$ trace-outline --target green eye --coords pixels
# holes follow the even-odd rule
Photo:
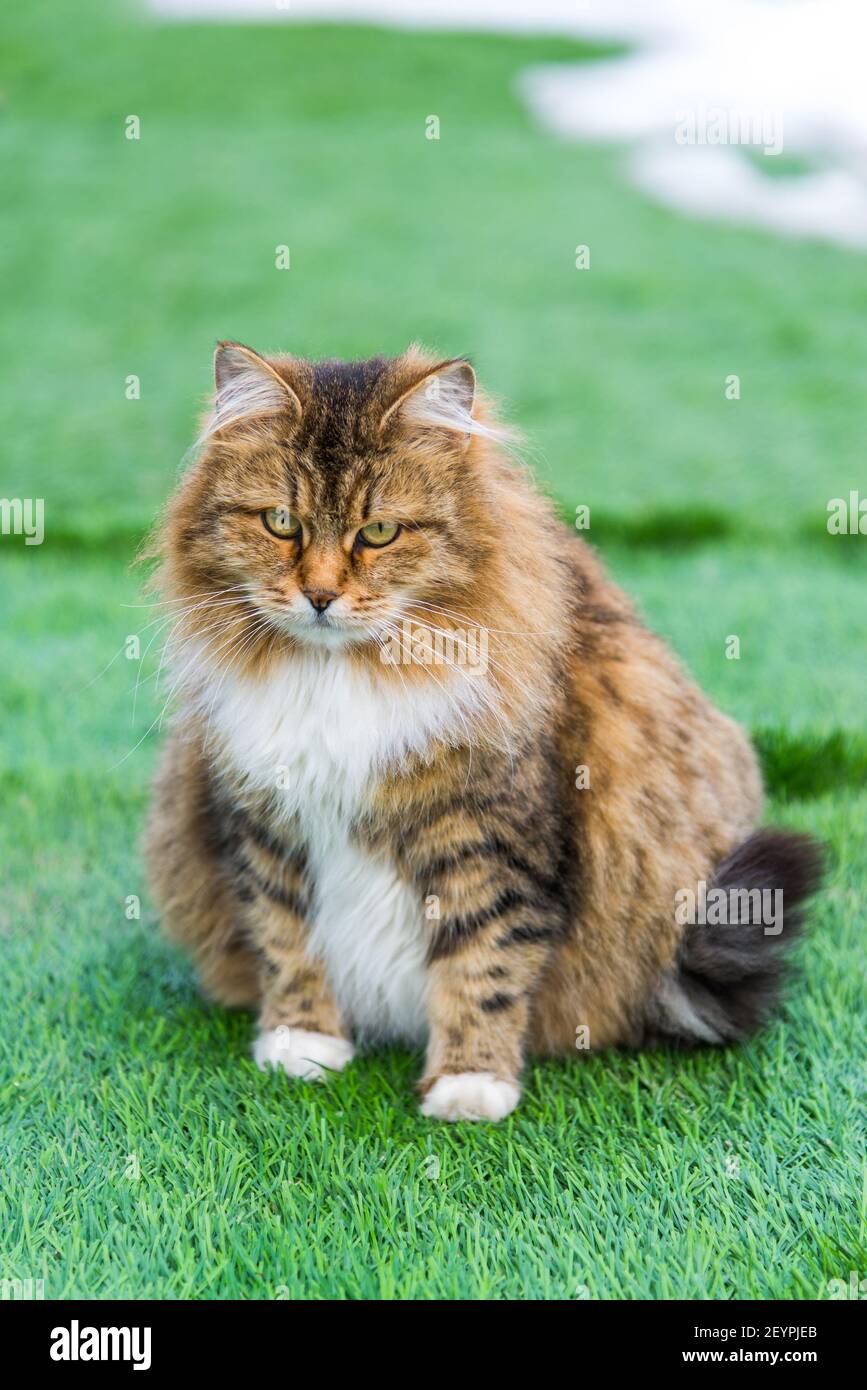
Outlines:
[[[400,526],[394,523],[380,522],[373,522],[360,529],[358,534],[359,538],[364,544],[374,547],[383,547],[392,542],[400,532]]]
[[[294,539],[300,537],[302,529],[300,519],[284,507],[272,507],[262,512],[262,521],[267,530],[272,534],[282,539]]]

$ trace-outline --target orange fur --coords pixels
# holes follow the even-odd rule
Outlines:
[[[304,826],[250,781],[209,727],[206,697],[222,668],[255,686],[296,663],[329,628],[303,609],[305,591],[338,595],[341,618],[332,659],[410,703],[431,692],[431,681],[460,693],[469,679],[483,682],[448,732],[374,769],[351,824],[352,843],[376,864],[386,864],[418,900],[419,928],[428,941],[426,1094],[441,1076],[479,1071],[516,1082],[526,1052],[574,1053],[577,1029],[587,1028],[592,1047],[639,1042],[651,1026],[660,982],[676,975],[682,935],[672,908],[677,889],[707,879],[755,825],[761,809],[760,772],[745,734],[707,700],[660,641],[647,631],[588,546],[567,529],[495,437],[490,406],[476,395],[470,431],[425,422],[423,392],[440,376],[458,403],[473,388],[469,367],[434,360],[415,348],[396,361],[316,365],[281,356],[264,363],[247,349],[231,349],[277,384],[278,406],[213,429],[173,499],[157,541],[162,595],[179,613],[172,645],[182,695],[158,782],[148,837],[152,876],[168,931],[191,950],[210,994],[229,1005],[259,1005],[265,1029],[282,1024],[340,1036],[351,1027],[308,940],[317,891]],[[381,654],[397,606],[402,624],[452,633],[480,629],[488,642],[484,675],[412,660],[389,666]],[[263,510],[284,506],[304,524],[298,541],[278,540],[261,523]],[[378,550],[359,545],[359,528],[382,518],[403,528],[394,542]],[[578,767],[589,769],[589,787],[575,786]]]

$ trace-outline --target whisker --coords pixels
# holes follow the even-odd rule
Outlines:
[[[460,620],[471,626],[484,629],[491,633],[513,636],[535,636],[548,637],[557,635],[554,629],[543,630],[496,628],[481,622],[477,618],[434,604],[422,599],[412,598],[407,601],[409,607],[417,607],[442,614],[442,616]]]
[[[504,661],[499,660],[488,652],[486,658],[488,664],[503,672],[508,679],[524,694],[530,704],[539,705],[539,695],[523,682],[514,670]],[[424,631],[438,634],[452,641],[462,644],[465,650],[469,650],[467,642],[455,631],[420,622],[418,626]],[[477,630],[486,630],[482,628]]]
[[[465,715],[454,695],[446,689],[442,682],[438,681],[429,668],[424,667],[426,673],[442,691],[446,698],[453,706],[458,717],[463,725],[466,732],[466,743],[469,753],[469,760],[465,791],[468,787],[473,753],[473,740],[471,731]],[[391,628],[392,634],[400,636],[397,629]]]
[[[509,735],[508,727],[504,722],[495,701],[491,697],[489,690],[482,682],[474,680],[472,686],[474,698],[480,702],[497,722],[504,736],[502,750],[509,758],[513,776],[514,774],[514,753]],[[466,671],[458,664],[450,661],[444,657],[442,663],[459,675],[465,682],[469,682],[469,677]],[[433,677],[430,667],[423,663],[416,663],[426,672]],[[442,684],[437,681],[438,686]]]

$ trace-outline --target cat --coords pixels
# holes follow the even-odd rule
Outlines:
[[[156,780],[146,839],[151,879],[167,933],[193,956],[205,993],[224,1005],[258,1010],[255,1062],[316,1080],[350,1063],[356,1045],[395,1041],[425,1049],[420,1110],[441,1120],[501,1120],[519,1103],[524,1058],[617,1046],[723,1044],[747,1037],[766,1020],[778,993],[784,954],[822,872],[822,849],[806,835],[757,827],[762,805],[761,773],[745,732],[709,702],[606,574],[598,558],[532,483],[465,359],[438,360],[414,345],[401,356],[346,363],[263,356],[236,342],[216,349],[214,405],[194,460],[180,482],[155,537],[159,585],[172,631],[166,647],[176,709]],[[786,920],[770,927],[755,909],[737,926],[683,919],[675,901],[703,885],[750,899],[783,894]]]

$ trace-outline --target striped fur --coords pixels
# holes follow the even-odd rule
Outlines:
[[[705,928],[679,926],[674,908],[677,892],[746,864],[748,882],[785,883],[792,911],[818,880],[812,848],[779,835],[737,858],[760,815],[761,785],[755,757],[741,729],[714,709],[608,578],[591,550],[557,521],[550,506],[497,443],[498,428],[463,361],[437,362],[413,348],[400,359],[347,363],[270,359],[229,343],[217,353],[217,410],[157,538],[162,592],[174,619],[167,657],[179,698],[155,791],[148,834],[151,874],[166,929],[196,960],[205,990],[224,1004],[258,1009],[257,1061],[299,1076],[322,1076],[352,1059],[352,1043],[393,1039],[426,1046],[422,1108],[439,1118],[502,1118],[517,1102],[524,1056],[665,1039],[711,1043],[743,1035],[765,1018],[787,934],[775,941],[753,927],[748,949],[714,948]],[[461,669],[459,639],[441,664],[383,661],[385,639],[408,626],[453,634],[471,627],[486,635],[484,669]],[[261,520],[268,507],[283,507],[302,523],[297,539],[275,538]],[[363,544],[360,531],[378,521],[400,529],[382,548]],[[327,596],[327,609],[315,609],[310,594]]]

